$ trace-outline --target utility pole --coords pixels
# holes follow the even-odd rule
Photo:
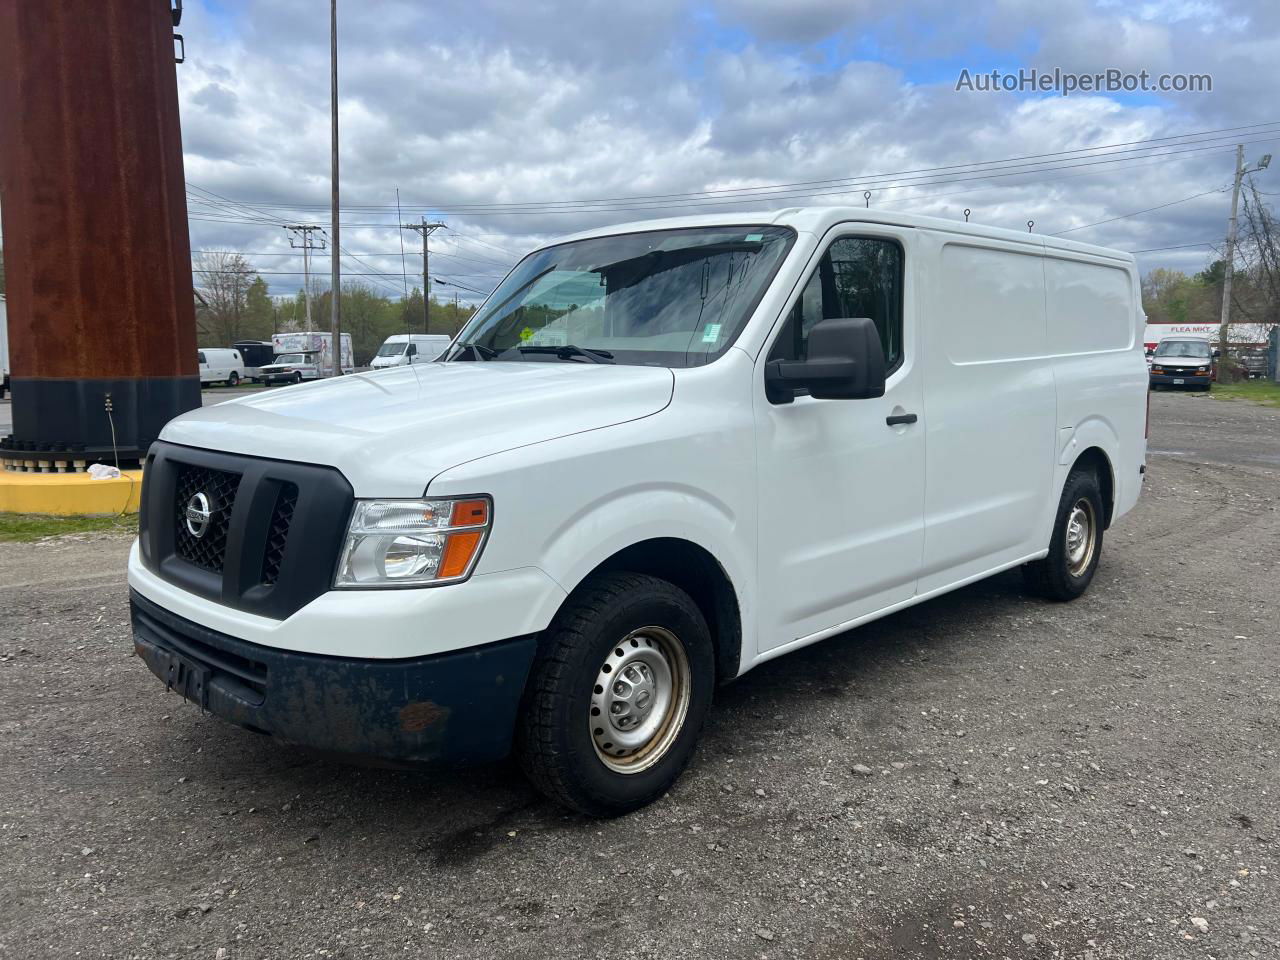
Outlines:
[[[1231,208],[1227,238],[1224,271],[1224,280],[1219,337],[1219,349],[1224,360],[1228,359],[1230,309],[1237,235],[1237,220],[1238,204],[1241,185],[1244,176],[1252,172],[1264,170],[1269,166],[1271,155],[1266,153],[1253,168],[1247,168],[1244,161],[1244,144],[1237,144]]]
[[[402,229],[411,230],[420,234],[422,238],[423,250],[423,285],[424,307],[424,333],[429,333],[429,323],[430,315],[429,306],[430,302],[429,257],[429,236],[438,229],[448,228],[444,222],[427,222],[423,216],[419,224],[401,224]]]
[[[283,227],[294,235],[290,235],[290,247],[296,249],[302,249],[304,265],[304,297],[306,308],[307,331],[312,330],[311,292],[309,266],[311,249],[325,250],[325,242],[322,236],[317,247],[310,234],[322,228],[314,225],[296,224]],[[301,234],[301,243],[296,242],[295,234]]]
[[[342,348],[340,310],[341,284],[340,273],[339,161],[337,22],[337,0],[331,0],[331,227],[333,244],[331,258],[331,322],[333,365],[333,376],[342,376]]]

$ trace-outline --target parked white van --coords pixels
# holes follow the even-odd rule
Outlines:
[[[386,339],[370,362],[370,367],[374,369],[435,361],[447,349],[453,338],[443,335],[411,334],[396,334]]]
[[[717,685],[778,656],[1012,567],[1040,594],[1061,601],[1081,596],[1096,573],[1106,529],[1135,505],[1143,482],[1147,393],[1137,274],[1132,255],[1057,238],[872,210],[823,208],[630,224],[583,233],[525,256],[470,321],[441,362],[317,383],[192,411],[169,423],[148,456],[140,532],[128,563],[136,650],[158,677],[206,710],[289,743],[414,761],[495,759],[514,749],[531,780],[549,796],[588,815],[613,816],[661,797],[690,760]]]
[[[203,348],[198,352],[199,373],[201,386],[218,382],[234,387],[246,376],[246,367],[239,350],[227,348]]]

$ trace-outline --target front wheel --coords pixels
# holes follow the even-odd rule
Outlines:
[[[540,639],[538,656],[527,686],[517,737],[517,753],[524,772],[542,793],[574,810],[595,817],[614,817],[648,804],[669,790],[690,760],[713,698],[714,662],[710,632],[698,607],[683,590],[652,576],[618,572],[591,577],[570,598]]]
[[[1024,564],[1022,570],[1025,583],[1035,593],[1053,600],[1068,601],[1078,597],[1086,591],[1096,571],[1102,549],[1104,518],[1103,500],[1097,476],[1092,468],[1078,466],[1068,475],[1059,504],[1048,555],[1043,559]]]

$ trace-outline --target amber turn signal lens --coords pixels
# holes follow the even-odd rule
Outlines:
[[[439,579],[450,579],[460,577],[466,573],[482,537],[481,532],[461,532],[450,534],[437,575]]]

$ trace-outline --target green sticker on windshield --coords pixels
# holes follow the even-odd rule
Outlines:
[[[707,343],[714,343],[718,341],[722,324],[718,323],[707,323],[704,328],[704,333],[702,338],[702,342]]]
[[[747,242],[760,242],[763,238],[763,234],[751,234],[745,236],[744,241]]]
[[[530,340],[534,335],[535,332],[529,327],[525,327],[519,334],[521,341],[526,342]]]

